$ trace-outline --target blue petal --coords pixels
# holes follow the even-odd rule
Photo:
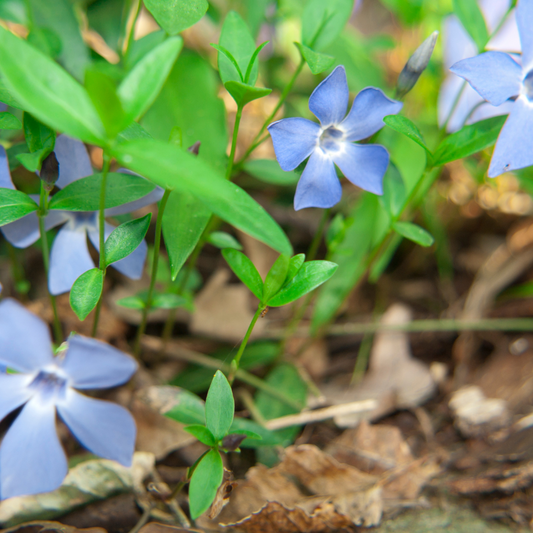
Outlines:
[[[533,24],[533,2],[530,0],[520,0],[517,7],[516,18],[521,41],[522,55],[522,63],[525,73],[529,72],[533,67],[533,34],[532,30]]]
[[[11,223],[2,226],[1,230],[7,240],[14,246],[18,248],[25,248],[37,241],[40,237],[39,224],[37,214],[33,212]],[[64,222],[69,218],[66,212],[51,210],[45,218],[45,227],[46,231]]]
[[[53,356],[51,348],[51,341],[48,326],[39,318],[28,311],[19,303],[11,299],[6,299],[0,305],[0,361],[9,367],[20,372],[33,372],[53,363]]]
[[[132,279],[140,279],[144,269],[144,265],[147,253],[147,245],[144,239],[137,248],[133,252],[123,259],[110,265],[123,274]],[[92,243],[98,251],[100,250],[99,241],[99,233],[98,229],[89,231],[89,237]],[[105,225],[105,239],[107,239],[111,233],[116,228],[106,222]]]
[[[347,141],[358,141],[369,137],[381,129],[384,125],[383,118],[388,115],[396,114],[401,110],[403,103],[390,99],[379,89],[369,87],[362,90],[355,98],[351,109],[348,115],[338,128],[345,132]]]
[[[349,181],[363,189],[376,194],[381,195],[383,191],[382,186],[383,177],[387,169],[389,161],[389,155],[387,151],[383,146],[377,145],[363,145],[346,143],[344,151],[337,152],[332,155],[334,161]]]
[[[317,145],[321,133],[321,129],[319,125],[306,119],[300,118],[290,118],[280,120],[269,125],[268,130],[272,138],[275,153],[279,164],[284,171],[289,171],[293,170],[309,156]]]
[[[460,61],[452,66],[450,70],[457,75],[466,79],[479,94],[493,105],[498,106],[510,98],[519,94],[520,92],[522,77],[522,69],[509,55],[501,52],[487,52],[474,57]]]
[[[34,375],[22,374],[2,374],[0,376],[0,420],[29,400],[33,394],[28,387],[28,386],[34,378]]]
[[[343,66],[338,66],[333,70],[331,74],[316,87],[309,99],[309,108],[314,115],[320,120],[322,128],[326,128],[332,125],[338,125],[344,118],[347,110],[349,94],[345,70]]]
[[[533,137],[533,104],[528,100],[526,96],[522,95],[515,102],[511,112],[499,135],[492,157],[488,173],[489,177],[495,177],[505,172],[533,165],[533,152],[531,149],[531,140]]]
[[[105,211],[106,216],[115,216],[130,213],[151,204],[158,202],[164,196],[164,191],[161,187],[157,186],[153,191],[143,197],[116,207],[107,209]],[[119,172],[139,176],[140,175],[126,169],[119,169]]]
[[[64,135],[59,135],[56,141],[54,150],[60,166],[60,175],[56,184],[59,188],[63,188],[74,181],[93,174],[93,170],[87,150],[84,144],[80,141]]]
[[[313,152],[298,183],[294,200],[294,206],[295,210],[299,210],[303,208],[312,207],[327,208],[331,207],[340,201],[342,194],[342,189],[332,161],[320,148]]]
[[[0,188],[4,188],[15,189],[14,185],[12,181],[9,166],[8,160],[5,148],[2,146],[0,146]]]
[[[71,385],[76,388],[83,389],[105,388],[117,386],[128,381],[139,367],[133,358],[104,342],[78,335],[72,335],[68,341],[68,348],[61,366],[69,378]]]
[[[52,491],[59,487],[68,471],[67,461],[56,432],[55,413],[55,405],[51,402],[43,404],[37,395],[28,402],[9,429],[2,442],[0,449],[0,474],[2,497],[6,498]]]
[[[50,255],[50,265],[48,286],[51,294],[55,295],[70,291],[71,288],[77,278],[86,271],[94,268],[94,264],[89,252],[87,242],[87,235],[85,229],[72,229],[72,224],[68,223],[59,231],[53,243]]]
[[[57,403],[58,413],[80,443],[91,452],[107,459],[114,460],[127,467],[131,465],[135,442],[136,432],[135,423],[132,416],[125,408],[110,402],[90,398],[78,393],[72,389],[68,389],[65,400]]]

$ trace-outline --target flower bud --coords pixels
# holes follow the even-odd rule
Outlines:
[[[40,178],[44,183],[44,187],[47,191],[51,191],[59,177],[59,163],[54,152],[53,151],[43,160],[40,173]]]
[[[439,32],[435,31],[416,49],[405,65],[398,78],[396,90],[396,98],[402,98],[414,87],[420,76],[427,66],[431,57]]]
[[[202,142],[198,141],[196,142],[188,148],[187,149],[189,152],[195,155],[198,155],[201,144],[201,143]]]
[[[224,437],[222,441],[222,448],[229,451],[236,451],[239,447],[241,443],[245,440],[247,436],[242,434],[229,434]]]

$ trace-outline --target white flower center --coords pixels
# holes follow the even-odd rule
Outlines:
[[[330,126],[323,131],[320,136],[319,143],[320,147],[325,151],[330,152],[336,152],[342,150],[342,145],[344,141],[344,132],[338,129],[334,126]]]
[[[36,394],[40,395],[43,402],[64,398],[67,390],[67,378],[52,370],[48,371],[42,369],[28,386]]]

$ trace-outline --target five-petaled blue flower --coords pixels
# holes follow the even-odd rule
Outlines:
[[[389,154],[383,146],[353,143],[370,137],[384,126],[383,118],[388,115],[395,114],[401,110],[402,103],[389,99],[381,90],[371,87],[365,88],[357,95],[347,116],[349,93],[344,66],[337,66],[331,74],[316,87],[309,99],[309,109],[320,120],[320,125],[304,118],[286,118],[268,125],[268,129],[272,138],[276,157],[282,169],[286,171],[293,170],[308,157],[310,157],[297,186],[294,204],[296,210],[308,207],[330,208],[341,200],[342,189],[335,170],[336,164],[349,181],[362,188],[376,194],[382,194],[382,180],[389,163]]]
[[[522,48],[522,57],[521,66],[508,54],[501,52],[486,52],[472,58],[460,61],[451,67],[451,71],[467,80],[474,89],[486,100],[494,106],[499,106],[510,99],[515,99],[511,112],[501,131],[494,150],[488,172],[489,177],[495,177],[504,172],[533,165],[533,151],[530,146],[533,132],[533,0],[519,0],[516,16]]]
[[[99,233],[98,212],[74,212],[54,210],[49,212],[45,219],[46,231],[63,223],[53,243],[50,254],[50,265],[48,285],[51,294],[56,295],[69,291],[77,278],[86,271],[94,268],[94,263],[90,255],[87,242],[87,235],[94,246],[99,251]],[[57,139],[54,150],[60,166],[60,176],[55,186],[62,188],[79,179],[91,175],[93,171],[87,151],[83,143],[61,134]],[[1,230],[8,241],[16,247],[26,248],[40,237],[37,213],[31,213],[12,223],[2,226]],[[147,251],[147,246],[144,240],[128,257],[110,265],[125,275],[133,279],[139,279],[142,274]],[[113,208],[106,209],[105,216],[113,216],[128,213],[162,199],[163,191],[158,188],[142,198]],[[15,189],[10,174],[5,150],[0,147],[0,187]],[[115,227],[105,222],[105,236],[106,240]],[[38,197],[33,198],[38,202]]]
[[[460,129],[466,124],[470,124],[491,117],[510,113],[513,104],[511,100],[497,108],[484,100],[475,90],[454,74],[448,74],[442,84],[440,89],[438,103],[438,120],[441,127],[445,125],[448,132],[454,132]],[[489,33],[495,33],[487,44],[485,49],[514,53],[520,53],[520,43],[516,21],[516,15],[514,9],[509,12],[510,0],[480,0],[479,5]],[[475,56],[477,52],[477,46],[456,15],[450,15],[444,20],[443,27],[443,58],[446,71],[458,61]]]
[[[0,420],[19,407],[24,406],[8,430],[0,446],[0,494],[2,498],[52,491],[59,487],[68,471],[67,461],[56,431],[56,411],[82,445],[92,453],[129,466],[133,455],[136,431],[133,416],[124,408],[111,402],[90,398],[74,390],[115,387],[128,381],[138,368],[134,359],[103,342],[77,335],[70,336],[66,349],[54,357],[47,325],[14,300],[7,299],[0,304],[0,363],[17,372],[13,374],[0,374]]]

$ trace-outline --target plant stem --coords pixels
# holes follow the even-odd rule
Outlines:
[[[148,314],[152,305],[153,295],[157,275],[161,241],[162,223],[165,207],[171,192],[171,189],[166,189],[159,205],[156,223],[154,248],[152,264],[152,269],[150,283],[147,298],[143,310],[141,323],[137,331],[136,340],[134,350],[134,354],[138,357],[140,353],[141,345],[140,341],[146,329]]]
[[[99,231],[99,268],[103,273],[103,283],[105,280],[106,269],[105,254],[105,199],[107,178],[110,166],[111,159],[104,150],[103,157],[102,180],[100,194],[100,201],[98,217]],[[103,290],[96,307],[92,331],[92,337],[96,337],[103,296]]]
[[[133,40],[136,21],[140,12],[142,4],[140,0],[131,0],[126,2],[123,9],[123,26],[122,30],[123,34],[119,47],[122,53],[123,62],[127,62],[131,44]]]
[[[228,163],[225,176],[226,180],[230,180],[233,168],[236,149],[237,145],[238,135],[239,128],[243,110],[244,107],[238,106],[236,115],[235,120],[233,132],[232,141]]]
[[[297,78],[305,64],[305,60],[302,58],[291,78],[284,88],[274,109],[271,113],[265,120],[261,128],[253,140],[250,146],[237,164],[239,167],[257,147],[268,138],[268,135],[261,137],[266,128],[275,116],[285,101],[293,86]]]
[[[48,210],[48,203],[49,191],[46,191],[43,182],[41,182],[40,197],[38,216],[40,234],[44,268],[48,286],[49,264],[49,250],[47,236],[45,226],[45,220]],[[53,327],[55,340],[60,345],[63,341],[63,335],[61,325],[59,319],[55,297],[48,290],[51,306],[53,313]]]
[[[260,317],[266,306],[263,306],[260,304],[255,314],[254,315],[238,351],[231,364],[231,370],[228,379],[229,383],[233,384],[236,372],[238,371],[241,358],[249,339],[255,325],[259,317]]]

